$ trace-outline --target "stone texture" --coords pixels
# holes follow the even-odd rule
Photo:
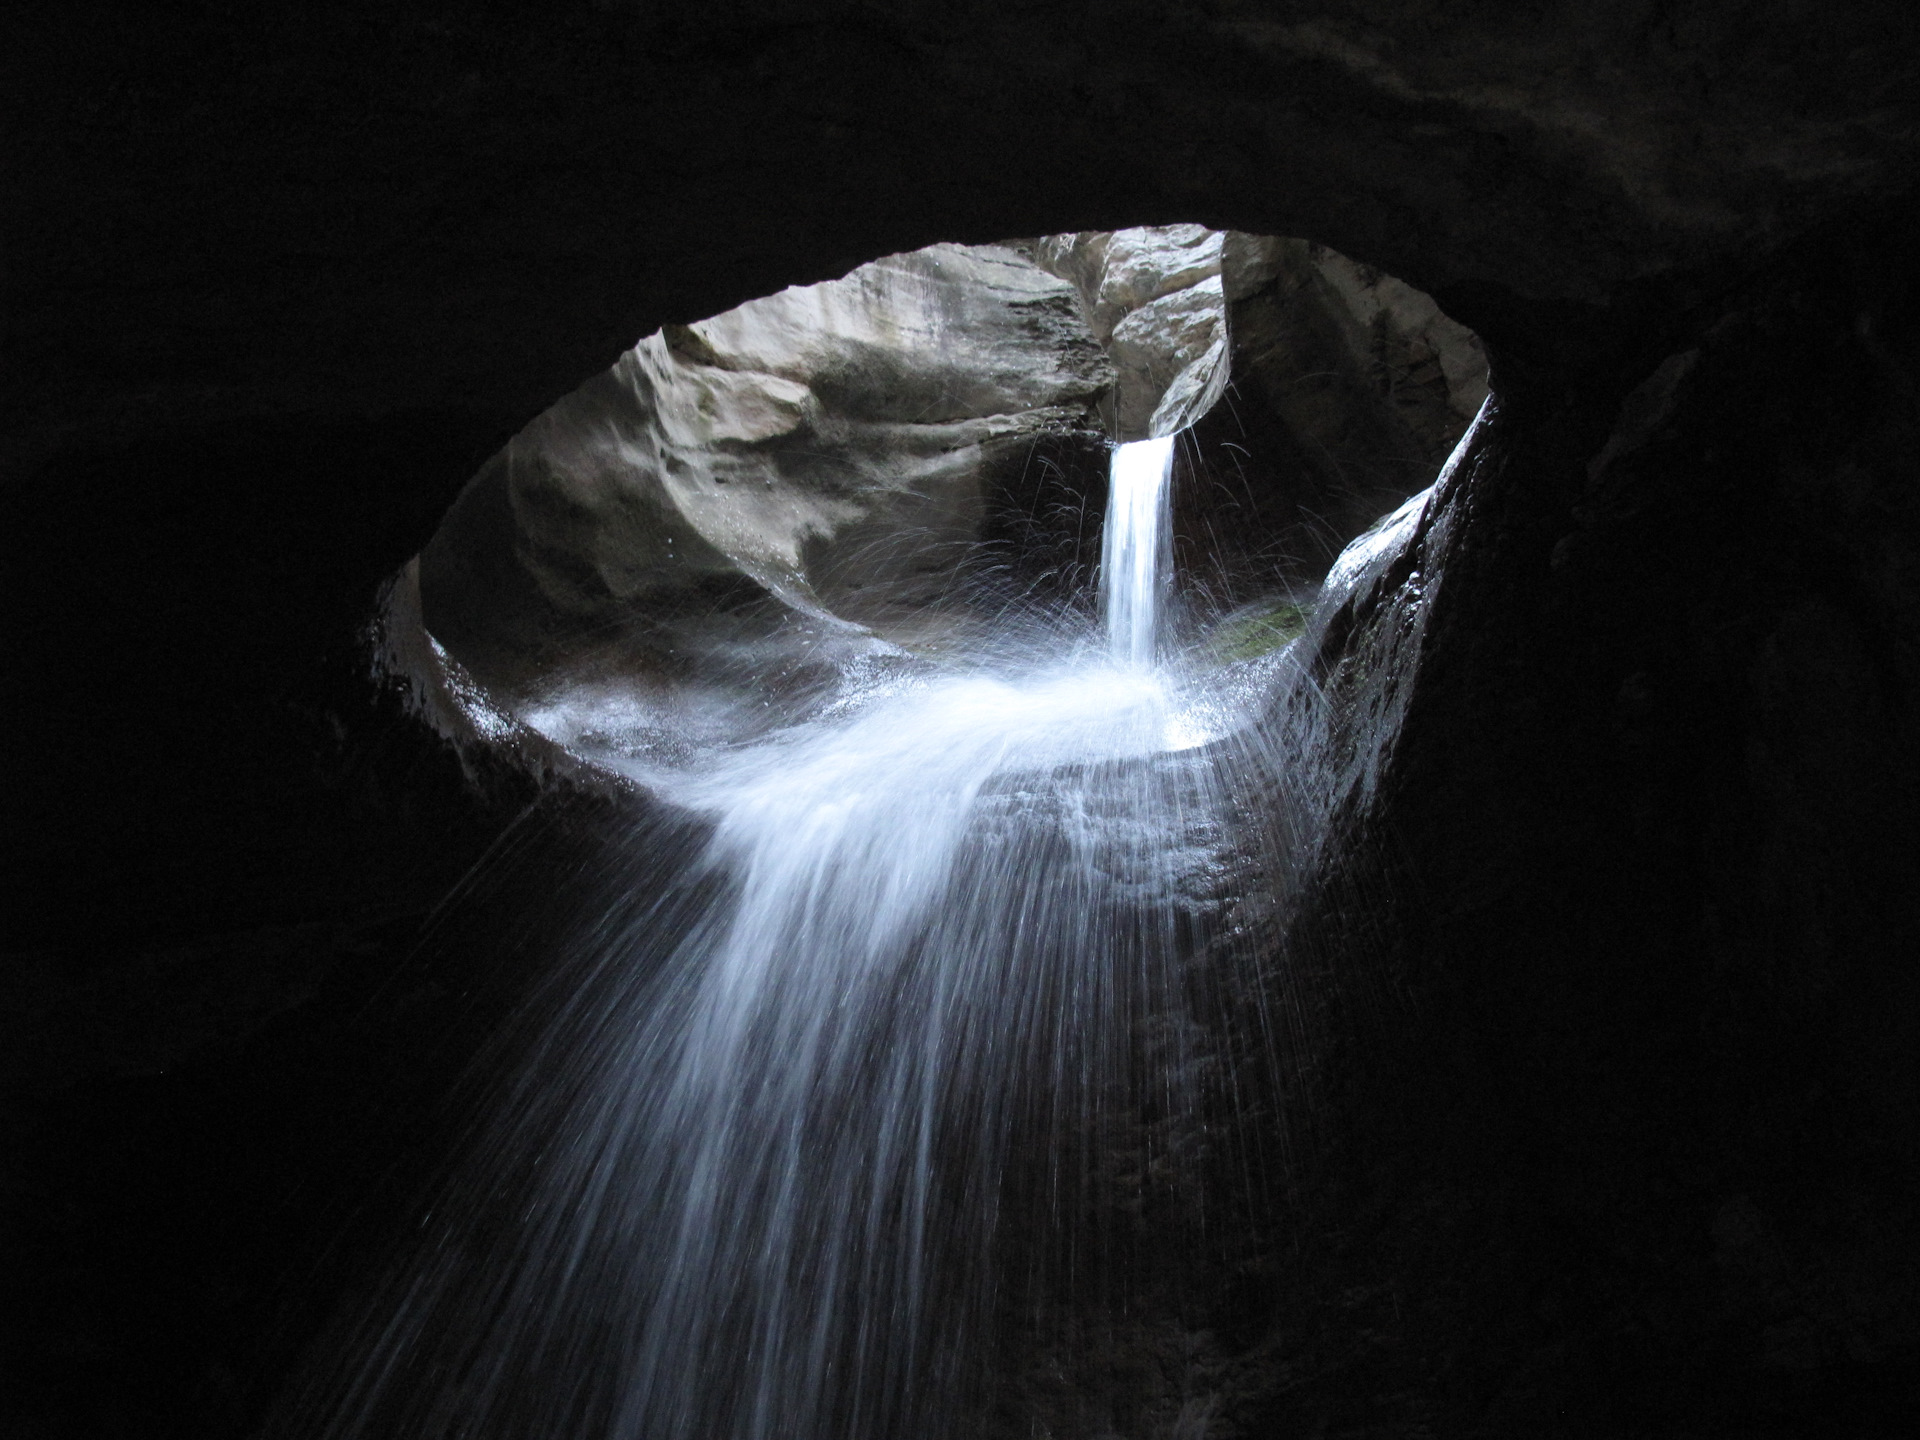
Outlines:
[[[1298,588],[1318,580],[1339,550],[1380,516],[1432,481],[1487,394],[1486,356],[1480,338],[1440,310],[1431,297],[1319,244],[1236,233],[1227,236],[1223,281],[1228,299],[1231,389],[1196,425],[1189,450],[1180,519],[1187,553],[1225,603],[1259,589],[1248,578],[1264,572]]]
[[[1116,382],[1102,409],[1111,435],[1122,442],[1174,434],[1192,424],[1216,402],[1227,381],[1226,310],[1219,278],[1224,234],[1187,224],[1045,237],[1026,246],[1040,265],[1075,283],[1091,333],[1107,349],[1117,368]]]
[[[989,541],[1022,498],[1037,445],[1105,451],[1094,403],[1113,384],[1113,368],[1082,322],[1072,288],[1008,249],[943,245],[866,264],[840,280],[787,290],[706,320],[657,332],[523,429],[469,484],[418,561],[419,619],[467,673],[512,712],[551,710],[558,691],[607,686],[660,717],[660,746],[734,736],[790,717],[769,702],[830,687],[836,667],[936,640],[979,604],[1005,604],[982,593],[1008,566]]]

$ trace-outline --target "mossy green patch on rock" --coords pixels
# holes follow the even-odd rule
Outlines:
[[[1229,663],[1256,658],[1289,643],[1305,631],[1310,608],[1290,600],[1277,599],[1228,617],[1219,624],[1208,638],[1207,650],[1218,662]]]

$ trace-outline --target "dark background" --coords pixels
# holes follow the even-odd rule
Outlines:
[[[1321,241],[1423,287],[1489,343],[1501,413],[1461,510],[1394,784],[1317,931],[1331,992],[1369,976],[1329,1025],[1324,1082],[1285,1221],[1300,1244],[1222,1301],[1269,1380],[1238,1421],[1252,1435],[1900,1434],[1920,1404],[1914,690],[1920,679],[1920,521],[1916,521],[1915,38],[1909,6],[1893,4],[964,3],[79,4],[10,10],[0,58],[5,174],[4,524],[7,877],[0,1114],[0,1434],[40,1437],[247,1435],[354,1260],[359,1224],[402,1190],[438,1085],[512,987],[512,928],[539,929],[537,897],[496,895],[432,925],[433,906],[492,844],[567,847],[586,801],[462,766],[367,682],[360,638],[379,579],[418,548],[467,475],[518,426],[644,333],[915,245],[1184,220]],[[1637,387],[1688,351],[1684,386],[1662,401]]]

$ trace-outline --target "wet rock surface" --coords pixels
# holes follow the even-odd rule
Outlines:
[[[1286,1003],[1303,1041],[1285,1109],[1294,1139],[1259,1213],[1209,1217],[1201,1259],[1166,1238],[1195,1214],[1177,1189],[1149,1190],[1131,1248],[1154,1321],[1009,1360],[1043,1413],[1119,1425],[1102,1394],[1140,1395],[1124,1422],[1141,1434],[1881,1434],[1912,1428],[1914,1333],[1914,569],[1911,8],[1897,5],[1632,8],[1229,4],[1183,7],[525,6],[70,6],[17,18],[1,61],[10,102],[6,402],[10,934],[34,1019],[34,1081],[7,1104],[5,1424],[33,1436],[245,1436],[359,1252],[341,1217],[392,1202],[444,1077],[524,976],[476,977],[474,957],[524,947],[546,896],[510,897],[410,970],[431,905],[487,846],[547,836],[557,875],[582,861],[541,817],[468,799],[458,768],[314,657],[351,655],[376,582],[417,551],[487,454],[644,334],[923,244],[1187,221],[1315,241],[1416,285],[1489,342],[1499,411],[1483,457],[1460,487],[1414,694],[1371,827],[1316,916]]]

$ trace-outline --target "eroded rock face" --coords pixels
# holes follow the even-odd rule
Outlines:
[[[1220,274],[1225,235],[1198,225],[1187,224],[1045,237],[1030,246],[1036,262],[1076,284],[1093,335],[1109,351],[1118,374],[1104,408],[1111,434],[1121,442],[1175,434],[1191,425],[1216,402],[1227,380],[1227,314]]]
[[[1319,244],[1233,233],[1223,248],[1223,281],[1229,319],[1231,390],[1193,429],[1195,475],[1179,518],[1193,564],[1214,566],[1201,582],[1233,595],[1249,574],[1268,573],[1299,586],[1314,583],[1348,542],[1434,478],[1487,395],[1487,358],[1479,337],[1440,310],[1431,296]]]
[[[1355,365],[1382,391],[1416,451],[1426,461],[1448,453],[1488,395],[1487,356],[1479,337],[1443,312],[1433,298],[1394,277],[1309,241],[1229,234],[1223,262],[1227,294],[1245,356],[1235,374],[1297,387],[1306,376],[1277,370],[1280,348],[1309,326],[1304,313],[1309,305],[1328,316]],[[1304,405],[1297,423],[1311,426],[1325,447],[1347,449],[1348,434],[1335,430],[1331,417],[1312,418]]]
[[[479,680],[513,704],[597,675],[616,674],[656,695],[683,683],[774,692],[862,655],[893,653],[967,610],[969,565],[1020,484],[1037,445],[1103,452],[1094,401],[1112,384],[1112,368],[1082,321],[1072,288],[1007,248],[944,245],[864,265],[842,280],[788,290],[699,323],[658,331],[529,425],[473,479],[419,560],[418,581],[424,623]]]

